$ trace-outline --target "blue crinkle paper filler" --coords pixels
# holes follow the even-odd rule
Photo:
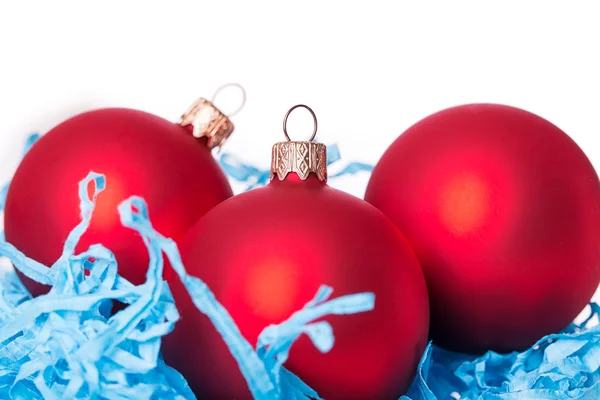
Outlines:
[[[592,302],[590,316],[580,324],[572,324],[563,333],[549,335],[539,340],[536,344],[526,351],[501,354],[490,351],[482,356],[477,357],[446,351],[432,344],[428,346],[419,366],[418,376],[405,398],[430,400],[461,399],[484,400],[573,399],[600,400],[600,325],[596,324],[600,313],[600,306]]]
[[[255,399],[319,399],[318,394],[283,366],[291,346],[300,335],[306,334],[321,352],[329,351],[335,342],[331,326],[324,322],[315,320],[330,314],[349,314],[373,310],[375,297],[371,292],[348,295],[329,300],[333,288],[322,286],[312,301],[281,324],[269,326],[261,333],[257,347],[253,348],[242,336],[233,320],[203,281],[188,275],[180,259],[176,244],[153,229],[146,204],[142,198],[134,196],[120,204],[119,211],[123,225],[138,231],[148,250],[150,261],[145,284],[135,286],[118,275],[115,257],[110,250],[97,243],[79,255],[75,253],[76,245],[88,226],[92,216],[97,196],[105,189],[106,183],[103,175],[92,172],[79,183],[81,221],[67,237],[61,257],[49,268],[27,257],[9,243],[0,240],[0,256],[8,258],[17,269],[32,279],[51,286],[49,293],[33,299],[20,283],[13,271],[4,269],[0,283],[0,399],[178,399],[195,399],[184,378],[176,371],[165,364],[160,356],[161,337],[171,332],[179,316],[168,286],[162,279],[165,254],[189,292],[197,308],[212,321],[237,361]],[[106,310],[111,300],[118,300],[129,305],[112,316]],[[0,203],[3,209],[6,187],[0,193]],[[93,196],[88,195],[88,185],[93,185]]]
[[[91,173],[80,185],[82,221],[69,237],[62,256],[50,269],[26,257],[8,243],[0,242],[0,254],[8,256],[20,270],[39,281],[54,285],[49,294],[32,299],[11,269],[0,269],[0,399],[195,399],[183,377],[163,362],[159,352],[161,337],[171,331],[179,316],[167,285],[161,279],[163,251],[194,298],[196,306],[211,319],[236,357],[256,399],[294,399],[319,398],[317,394],[283,366],[290,347],[299,335],[306,334],[320,351],[328,351],[334,343],[330,325],[316,319],[325,315],[369,311],[374,305],[374,294],[366,293],[329,300],[333,289],[323,286],[313,300],[283,323],[265,328],[255,349],[245,341],[229,315],[202,281],[187,274],[180,260],[175,244],[152,229],[145,204],[141,198],[134,197],[123,203],[119,209],[124,224],[139,231],[148,248],[151,259],[146,284],[135,286],[118,276],[116,262],[111,252],[100,245],[93,246],[81,255],[72,252],[92,215],[95,198],[104,188],[103,175]],[[600,399],[600,328],[597,324],[600,307],[592,303],[590,316],[582,323],[573,324],[561,333],[547,336],[522,353],[499,354],[490,352],[478,357],[448,352],[430,343],[420,363],[417,377],[405,399],[419,400],[474,399],[488,400],[509,399]],[[246,183],[247,189],[267,184],[269,172],[245,163],[231,155],[223,154],[219,161],[231,178]],[[350,162],[332,177],[371,171],[372,165]],[[109,318],[105,317],[109,299],[117,299],[131,306]],[[337,146],[329,146],[328,163],[340,160]],[[0,190],[0,211],[3,207],[8,185]],[[91,183],[96,188],[94,196],[88,199],[86,187]],[[28,148],[38,136],[33,135],[27,143]]]

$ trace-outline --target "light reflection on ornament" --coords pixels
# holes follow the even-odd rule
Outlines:
[[[294,273],[295,268],[291,265],[289,260],[285,260],[281,258],[276,258],[268,260],[264,260],[259,264],[255,265],[248,269],[247,276],[244,287],[246,299],[253,309],[256,315],[262,318],[277,320],[283,320],[289,317],[297,291],[297,278]]]
[[[485,221],[490,209],[490,188],[483,178],[473,173],[467,172],[452,177],[447,184],[442,187],[440,191],[439,202],[440,202],[438,210],[442,224],[450,231],[458,235],[471,232],[481,227]]]

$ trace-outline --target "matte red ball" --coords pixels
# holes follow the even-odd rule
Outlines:
[[[311,174],[305,182],[292,172],[284,181],[275,180],[267,186],[233,197],[213,209],[192,228],[181,246],[182,259],[189,272],[205,281],[236,322],[245,338],[255,345],[259,334],[269,324],[282,322],[312,299],[321,284],[334,287],[334,297],[361,292],[375,292],[375,310],[359,314],[327,317],[333,328],[336,343],[329,353],[321,354],[305,336],[293,345],[287,366],[327,399],[396,399],[408,389],[427,341],[429,314],[425,281],[415,254],[402,234],[381,212],[362,200],[331,188]],[[166,362],[181,371],[199,398],[220,399],[251,399],[250,394],[234,359],[208,319],[198,312],[192,317],[193,305],[178,281],[171,286],[178,306],[184,316],[164,341],[163,352]]]
[[[15,174],[7,195],[5,218],[6,239],[28,256],[46,265],[50,265],[60,257],[67,236],[80,220],[77,183],[92,170],[106,175],[107,188],[98,197],[90,227],[78,245],[77,251],[83,251],[93,244],[101,243],[115,253],[120,274],[135,284],[144,283],[149,260],[147,251],[139,234],[121,225],[117,209],[119,203],[133,195],[142,196],[147,202],[154,227],[166,236],[179,240],[199,218],[220,202],[233,195],[226,177],[211,155],[204,140],[195,139],[187,129],[152,114],[129,109],[114,108],[95,110],[78,115],[63,122],[44,135],[25,156]],[[49,288],[22,276],[27,288],[35,295],[47,292]]]
[[[504,352],[526,348],[545,335],[565,328],[585,306],[598,286],[600,278],[600,186],[597,174],[581,149],[561,130],[541,117],[516,108],[491,104],[475,104],[451,108],[429,116],[408,129],[389,148],[375,167],[366,192],[366,200],[387,214],[405,234],[413,246],[425,272],[431,304],[431,336],[436,343],[450,349],[468,352],[482,352],[489,349]]]

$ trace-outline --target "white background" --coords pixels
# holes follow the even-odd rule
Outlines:
[[[0,4],[0,181],[8,179],[18,162],[24,136],[33,131],[44,132],[71,115],[101,106],[125,106],[145,110],[175,121],[197,96],[210,97],[218,86],[231,81],[243,84],[249,96],[245,109],[233,119],[237,129],[225,149],[261,166],[268,166],[271,144],[282,139],[281,120],[288,108],[300,102],[312,106],[319,118],[319,138],[326,143],[340,143],[343,158],[374,163],[400,132],[428,114],[450,106],[472,102],[498,102],[520,107],[541,115],[563,129],[583,148],[596,168],[600,170],[600,149],[597,145],[600,132],[600,10],[594,1],[415,2],[407,3],[369,1],[234,2],[200,1],[6,2]],[[368,177],[364,175],[331,183],[356,195],[362,195]],[[293,137],[300,137],[312,129],[308,117],[299,111],[290,124]],[[235,91],[223,92],[224,109],[237,99]]]

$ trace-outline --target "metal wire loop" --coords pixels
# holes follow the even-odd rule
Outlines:
[[[309,107],[303,104],[298,104],[289,109],[284,118],[283,123],[283,128],[284,134],[287,140],[291,141],[287,131],[287,124],[288,118],[291,112],[298,108],[304,108],[309,111],[312,116],[314,123],[314,127],[312,135],[308,141],[312,142],[315,138],[317,133],[318,125],[317,118],[313,110]]]
[[[237,83],[227,83],[217,88],[212,97],[211,102],[212,103],[214,104],[217,97],[224,89],[232,87],[236,87],[240,89],[242,96],[241,105],[240,103],[239,107],[232,112],[226,115],[229,117],[231,117],[239,113],[244,106],[246,102],[246,92],[242,85]]]

